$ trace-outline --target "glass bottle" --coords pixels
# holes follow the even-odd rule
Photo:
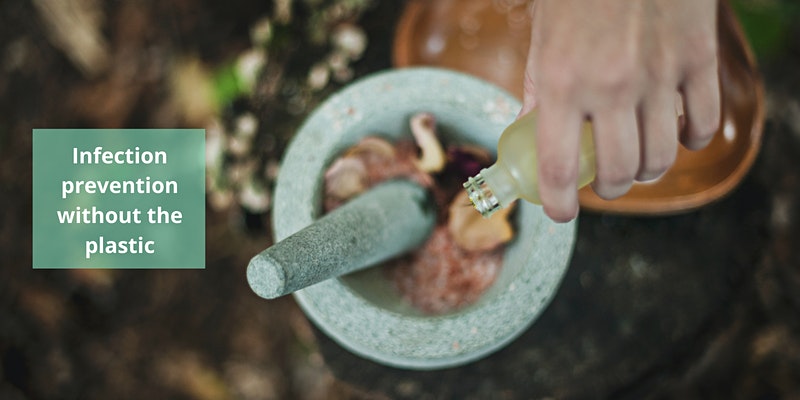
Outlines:
[[[492,166],[482,169],[480,173],[470,178],[463,184],[473,205],[484,217],[488,217],[499,209],[507,207],[516,199],[521,198],[535,204],[541,204],[538,189],[538,170],[535,139],[536,112],[530,112],[507,127],[503,132],[498,144],[498,159]],[[595,175],[595,166],[594,147],[590,125],[587,121],[582,127],[580,146],[578,188],[585,186],[593,180]]]

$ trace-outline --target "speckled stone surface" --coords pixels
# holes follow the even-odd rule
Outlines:
[[[477,359],[501,348],[528,328],[550,302],[565,272],[573,248],[575,223],[556,224],[546,218],[540,207],[522,203],[516,214],[517,237],[507,248],[502,271],[492,287],[474,304],[451,314],[432,316],[423,315],[404,303],[376,268],[339,279],[328,280],[295,293],[295,298],[308,317],[331,338],[355,354],[386,365],[414,369],[434,369],[458,365]],[[396,139],[410,135],[407,121],[414,113],[425,111],[435,114],[444,140],[473,143],[493,149],[501,132],[515,117],[521,105],[513,97],[492,85],[459,73],[426,68],[400,70],[377,74],[354,83],[322,104],[306,121],[288,150],[278,179],[273,217],[276,240],[282,240],[312,223],[319,214],[321,201],[321,178],[325,167],[336,155],[365,135],[376,135]]]
[[[424,188],[410,181],[396,180],[383,183],[355,198],[296,233],[256,255],[250,262],[247,272],[247,279],[254,292],[264,298],[275,298],[326,280],[367,267],[401,254],[422,244],[431,232],[435,222],[435,211],[432,200]]]

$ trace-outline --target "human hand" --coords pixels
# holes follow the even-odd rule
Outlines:
[[[596,158],[596,177],[592,188],[603,199],[613,199],[626,193],[634,182],[656,179],[674,163],[679,140],[688,149],[700,149],[709,143],[719,125],[720,115],[716,26],[717,0],[536,0],[533,7],[531,44],[524,81],[524,99],[520,116],[538,107],[537,144],[540,195],[546,214],[556,221],[569,221],[577,216],[578,204],[576,185],[581,124],[587,119],[592,121]],[[676,110],[676,97],[682,95],[686,126],[679,128]]]

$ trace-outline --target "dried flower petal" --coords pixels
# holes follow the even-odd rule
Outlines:
[[[358,155],[359,156],[363,155],[369,158],[374,156],[383,159],[391,159],[395,158],[396,153],[394,145],[390,142],[382,138],[374,136],[367,136],[362,139],[354,146],[347,150],[345,157]]]
[[[354,157],[344,157],[336,160],[325,173],[325,186],[326,194],[335,198],[343,200],[348,199],[366,190],[367,186],[367,170],[362,160]]]
[[[448,229],[459,247],[467,251],[490,251],[511,240],[513,236],[513,228],[507,219],[513,207],[508,207],[500,210],[491,218],[484,218],[471,207],[469,199],[466,194],[462,192],[454,198],[449,207]]]
[[[492,157],[490,153],[482,147],[471,145],[459,145],[461,146],[448,148],[447,157],[449,167],[453,168],[460,176],[471,177],[479,173],[483,167],[492,163]]]
[[[429,113],[419,113],[411,117],[410,125],[412,134],[421,150],[421,156],[416,162],[417,167],[422,171],[427,172],[439,172],[444,168],[446,161],[445,153],[437,137],[435,125],[436,121],[434,116]]]

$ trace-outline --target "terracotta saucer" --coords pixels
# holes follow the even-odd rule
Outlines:
[[[675,164],[665,175],[653,182],[635,184],[627,194],[613,201],[602,200],[588,187],[580,191],[580,201],[583,208],[608,212],[647,215],[666,214],[692,210],[718,199],[731,191],[749,170],[759,149],[764,116],[764,94],[754,57],[740,26],[727,1],[719,1],[718,32],[720,52],[720,76],[723,104],[722,123],[711,144],[701,151],[689,151],[681,147]],[[521,98],[521,84],[529,42],[530,22],[527,0],[409,0],[397,27],[393,51],[393,62],[396,67],[427,65],[454,69],[474,75],[494,83]]]

